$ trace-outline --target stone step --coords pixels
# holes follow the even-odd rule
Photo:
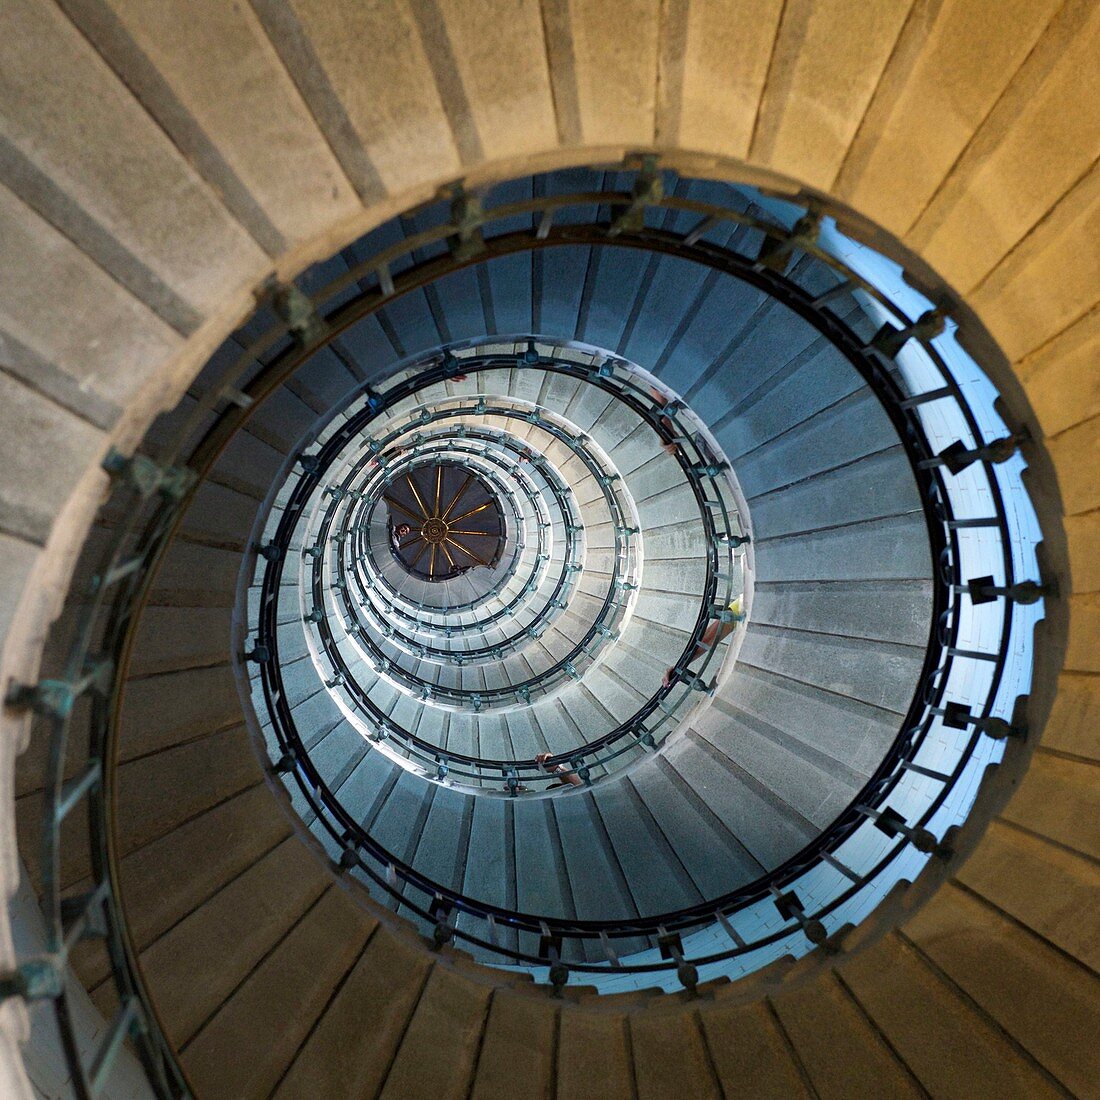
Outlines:
[[[1082,1029],[1082,1022],[1100,1020],[1100,983],[1094,974],[978,897],[952,884],[939,892],[904,927],[902,937],[920,952],[924,960],[975,1004],[978,1012],[1016,1041],[1020,1047],[1071,1094],[1086,1096],[1100,1067],[1100,1049],[1095,1042],[1080,1043],[1081,1036],[1096,1036],[1096,1027]]]
[[[824,1100],[844,1100],[856,1096],[920,1097],[926,1094],[912,1073],[866,1015],[842,981],[829,974],[823,974],[817,980],[773,997],[771,1001],[775,1016],[815,1093]]]
[[[704,1040],[713,1062],[725,1096],[740,1095],[781,1099],[813,1096],[801,1066],[795,1059],[786,1036],[764,1000],[744,1005],[714,1004],[699,1013]]]
[[[197,1090],[213,1094],[219,1089],[229,1089],[236,1097],[269,1095],[277,1085],[374,931],[376,924],[338,887],[332,884],[189,1042],[181,1063]],[[272,1031],[271,1040],[256,1057],[240,1058],[239,1053],[258,1027]]]
[[[689,770],[690,759],[681,762],[687,772],[686,780],[677,769],[662,759],[647,760],[627,780],[677,856],[695,887],[706,898],[718,897],[758,877],[763,865],[759,860],[766,858],[771,852],[754,856],[739,839],[745,822],[727,818],[725,805],[715,800],[709,791],[705,798],[693,792],[692,785],[699,778]],[[734,801],[734,787],[728,780],[723,788],[729,801]],[[715,769],[704,761],[706,776],[714,783]],[[737,799],[738,806],[744,807],[746,803]],[[747,815],[753,812],[743,808],[741,812]]]
[[[385,1079],[395,1053],[418,1002],[434,964],[425,953],[380,927],[371,937],[305,1041],[273,1095],[288,1100],[306,1096],[376,1095]],[[363,1029],[363,1019],[370,1017],[373,1026]]]
[[[908,709],[923,660],[923,652],[915,647],[787,628],[778,628],[750,622],[741,650],[740,660],[748,666],[822,688],[838,695],[858,700],[901,715]]]
[[[928,966],[913,949],[893,935],[848,961],[839,975],[851,994],[930,1095],[959,1095],[978,1087],[1006,1097],[1052,1097],[1064,1094],[996,1025],[975,1011],[969,1001]]]

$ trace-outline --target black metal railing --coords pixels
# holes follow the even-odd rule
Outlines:
[[[498,700],[513,701],[547,687],[561,676],[563,669],[595,635],[598,627],[611,621],[615,610],[621,610],[624,601],[612,599],[610,593],[589,633],[568,657],[560,659],[534,679],[505,688],[486,690],[482,693],[487,706]],[[370,526],[358,517],[373,503],[369,489],[363,487],[354,507],[348,507],[335,535],[330,535],[341,501],[335,501],[317,525],[319,546],[331,541],[336,550],[335,573],[343,578],[356,573],[346,567],[345,552],[349,530],[367,531]],[[542,609],[535,619],[546,624],[550,617],[547,613],[565,602],[574,583],[569,566],[576,558],[576,537],[581,529],[577,523],[566,525],[567,544],[552,591],[541,599]],[[621,577],[633,575],[629,540],[622,518],[622,511],[610,489],[604,493],[613,522],[617,519],[612,585]],[[534,574],[506,605],[478,625],[515,615],[523,597],[532,590]],[[429,685],[441,697],[461,701],[466,701],[473,692],[437,687],[409,675],[407,685],[416,689]],[[312,581],[315,599],[319,601],[328,585],[325,577],[323,559],[314,558]],[[469,405],[458,405],[433,413],[428,423],[436,424],[472,413]],[[361,593],[370,599],[370,587],[382,588],[388,597],[390,590],[376,562],[371,586],[356,574]],[[478,415],[523,419],[523,413],[494,403],[491,407],[482,402],[486,409]],[[485,656],[500,657],[505,646],[519,644],[516,638],[485,648]],[[544,425],[548,433],[566,443],[579,455],[564,431],[549,422]],[[343,599],[346,614],[354,621],[356,611],[345,591]],[[565,490],[560,486],[554,496],[569,514]],[[470,430],[464,438],[475,440],[481,437],[492,438],[492,433]],[[385,655],[367,637],[362,640],[379,658]],[[463,661],[478,658],[478,651],[462,650]],[[463,454],[463,446],[448,443],[451,452]],[[344,485],[351,483],[358,470],[345,477]],[[448,607],[450,617],[460,612],[463,608]],[[427,453],[417,447],[415,462]],[[533,560],[538,561],[546,548],[540,547]],[[307,502],[307,497],[299,508],[299,518]],[[476,369],[464,363],[464,369]]]
[[[563,374],[593,384],[627,404],[665,441],[680,440],[676,455],[699,508],[703,536],[708,547],[700,609],[686,645],[674,666],[678,675],[638,707],[632,717],[610,731],[549,758],[548,765],[568,764],[588,781],[622,758],[651,750],[676,725],[682,706],[693,698],[695,688],[681,682],[698,649],[706,650],[689,681],[698,686],[721,643],[705,644],[702,639],[716,607],[726,608],[734,594],[734,557],[743,535],[735,515],[726,505],[721,484],[723,473],[682,421],[680,411],[656,400],[633,373],[608,366],[596,371],[548,356],[537,356],[529,349],[511,356],[499,352],[453,359],[452,374],[521,366]],[[436,371],[427,372],[427,379],[407,378],[392,393],[386,392],[310,459],[308,471],[294,469],[295,489],[279,508],[277,529],[265,531],[264,544],[280,551],[257,562],[263,622],[253,624],[257,646],[268,655],[264,665],[271,695],[283,693],[276,636],[280,619],[279,595],[284,589],[284,568],[302,516],[316,496],[325,492],[324,473],[346,441],[370,430],[371,421],[388,407],[409,399],[419,385],[436,385]],[[511,792],[555,781],[544,763],[533,758],[492,758],[454,751],[397,725],[358,682],[342,653],[325,614],[320,614],[313,626],[335,687],[367,721],[369,737],[395,745],[434,774],[442,763],[452,783],[456,778],[493,784],[510,781]],[[532,679],[499,688],[463,693],[427,685],[433,696],[462,698],[476,695],[479,704],[526,699],[556,673],[559,681],[607,626],[609,614],[625,605],[626,588],[619,570],[629,573],[626,520],[605,477],[604,493],[616,531],[614,563],[607,594],[587,631],[547,671]],[[334,515],[346,500],[355,499],[357,507],[365,507],[370,495],[350,491],[364,459],[346,473],[310,540],[319,548],[313,559],[310,584],[313,607],[321,608],[332,581],[324,574],[324,546],[333,545],[340,576],[340,556],[351,520],[349,513],[336,536],[330,537]],[[413,423],[431,423],[472,414],[524,418],[516,409],[483,401],[456,403],[424,420],[410,414]],[[546,417],[542,427],[578,454],[581,448]],[[354,613],[345,585],[340,591],[348,614]],[[285,751],[292,756],[301,751],[291,737]],[[402,437],[395,429],[384,438],[387,446]],[[591,473],[599,474],[589,457],[581,457]],[[426,685],[411,683],[417,691]]]
[[[958,648],[960,609],[970,591],[962,580],[963,556],[946,471],[1001,459],[999,449],[989,450],[956,381],[932,342],[942,329],[935,317],[909,319],[862,278],[819,247],[802,222],[790,233],[751,215],[701,209],[701,203],[665,199],[666,206],[703,215],[686,235],[649,227],[616,236],[616,243],[688,258],[756,285],[812,323],[857,369],[886,410],[907,453],[921,495],[930,542],[938,568],[933,588],[931,635],[918,688],[897,741],[847,811],[802,852],[746,888],[693,907],[639,920],[567,921],[490,906],[434,883],[382,847],[344,812],[294,738],[292,716],[281,697],[275,715],[280,745],[293,763],[292,778],[342,854],[340,861],[434,929],[437,939],[456,938],[509,962],[550,967],[558,981],[566,971],[637,973],[672,970],[689,984],[699,968],[730,961],[799,933],[814,945],[829,937],[825,923],[907,850],[949,859],[950,843],[927,828],[963,774],[981,738],[1017,731],[1010,722],[993,721],[989,711],[996,698],[1012,627],[1012,602],[1006,598],[997,650],[975,654]],[[955,661],[987,660],[993,668],[988,691],[964,709],[972,732],[949,772],[926,767],[918,761],[931,728],[948,710],[943,696]],[[927,399],[956,401],[976,442],[936,452],[928,442],[919,411]],[[828,306],[857,292],[869,295],[892,319],[869,341],[860,338]],[[911,340],[919,344],[940,372],[944,383],[923,394],[908,391],[893,358]],[[728,219],[763,231],[763,240],[751,254],[740,254],[707,241],[704,229]],[[531,247],[599,242],[607,227],[570,224],[556,239],[550,227],[555,199],[550,199]],[[1013,591],[1012,533],[995,477],[988,478],[993,512],[987,526],[998,535],[1005,574],[1004,592]],[[808,256],[842,275],[830,292],[814,295],[783,274],[787,267]],[[871,866],[850,867],[836,853],[861,830],[872,829],[892,843]],[[751,939],[736,931],[734,916],[762,902],[774,906],[784,921],[776,931]],[[923,800],[919,814],[905,815],[889,804],[903,782],[915,775],[939,785],[938,792]],[[845,884],[824,901],[802,902],[798,882],[825,865]],[[688,958],[682,950],[683,936],[713,926],[728,935],[729,947]],[[664,959],[627,964],[614,948],[615,941],[665,943]],[[504,947],[495,932],[503,927],[518,931],[540,945],[529,949]],[[486,238],[487,252],[508,251],[524,234],[506,242]],[[592,951],[574,949],[567,963],[563,951],[587,941],[604,960],[592,962]],[[557,199],[560,205],[592,203],[594,195]],[[673,935],[681,947],[669,946]]]
[[[309,296],[293,285],[270,284],[261,301],[269,325],[223,371],[209,373],[193,407],[150,457],[112,455],[105,465],[114,482],[114,524],[88,590],[73,595],[81,610],[69,657],[58,678],[10,688],[5,702],[43,715],[51,742],[43,798],[43,902],[49,950],[2,978],[2,995],[52,999],[77,1096],[96,1096],[126,1040],[132,1044],[158,1097],[185,1097],[188,1088],[146,990],[121,907],[113,799],[118,752],[120,692],[151,581],[195,488],[255,408],[318,349],[356,321],[449,272],[510,254],[577,244],[643,249],[692,261],[750,283],[785,303],[840,348],[879,396],[911,458],[939,567],[935,587],[935,626],[917,693],[898,740],[850,809],[794,858],[745,889],[656,919],[617,922],[559,921],[489,906],[434,884],[355,829],[304,753],[295,758],[290,776],[342,857],[340,866],[366,878],[377,892],[397,898],[442,941],[455,938],[512,964],[519,962],[560,988],[571,972],[673,975],[690,987],[702,971],[795,939],[824,946],[856,895],[872,885],[885,890],[921,870],[896,871],[904,852],[949,859],[948,838],[933,836],[928,827],[960,781],[969,776],[979,742],[1022,734],[1022,723],[993,714],[1007,653],[1013,643],[1015,594],[1030,581],[1049,596],[1041,578],[1017,577],[1011,556],[1014,531],[992,466],[1017,450],[1022,436],[985,437],[959,385],[934,344],[947,307],[913,318],[826,249],[817,233],[822,208],[803,204],[803,218],[792,228],[761,212],[660,193],[655,161],[645,160],[632,191],[541,194],[519,202],[480,206],[472,225],[459,187],[449,216],[369,257]],[[81,1058],[73,1027],[67,961],[76,944],[87,937],[105,941],[120,1007],[91,1061]],[[951,479],[962,468],[981,472],[991,506],[982,531],[1000,542],[1004,583],[973,585],[960,536],[974,520],[953,515]],[[996,645],[975,655],[958,647],[962,611],[991,598],[1003,605]],[[864,294],[890,318],[870,344],[857,338],[829,308],[853,293]],[[970,435],[935,453],[921,421],[922,401],[952,401]],[[892,359],[910,340],[926,354],[941,380],[924,391],[905,390]],[[979,699],[952,699],[948,690],[953,664],[977,660],[988,665],[987,689]],[[76,897],[65,892],[59,870],[62,851],[84,844],[93,887]],[[950,767],[926,768],[920,752],[932,729],[961,730]],[[75,703],[90,696],[89,741],[74,780],[64,779],[75,750],[72,727]],[[899,812],[890,802],[908,775],[932,785],[920,812]],[[831,270],[836,282],[828,295],[802,290],[796,276],[803,261]],[[664,957],[637,962],[618,960],[613,944],[641,938],[656,943]],[[824,867],[847,883],[813,899],[801,884]],[[845,845],[869,829],[886,845],[869,844],[864,864],[844,863]],[[739,918],[767,906],[782,923],[750,934]],[[89,828],[76,840],[61,828],[77,811],[87,814]],[[269,704],[285,733],[294,727],[284,696]],[[520,931],[519,948],[504,949],[495,933],[502,926]],[[691,947],[699,931],[726,937],[726,945]],[[730,248],[715,242],[736,226]],[[575,949],[588,943],[603,962]],[[472,918],[461,931],[455,924],[459,913]],[[560,218],[591,210],[593,217]]]

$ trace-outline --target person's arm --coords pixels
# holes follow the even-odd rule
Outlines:
[[[583,781],[577,773],[569,768],[565,763],[560,763],[551,767],[549,761],[552,754],[548,752],[537,754],[536,760],[544,770],[549,772],[559,778],[563,785],[583,786]]]
[[[722,641],[732,633],[741,619],[740,612],[740,597],[731,606],[732,611],[736,605],[735,617],[731,621],[711,620],[688,660],[688,665],[704,655],[711,648]],[[662,681],[662,686],[667,688],[671,682],[675,668],[670,667],[666,672]]]

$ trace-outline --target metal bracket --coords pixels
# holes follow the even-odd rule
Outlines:
[[[195,482],[197,476],[194,471],[185,466],[163,467],[144,455],[137,454],[127,457],[112,446],[102,462],[102,468],[113,477],[126,480],[144,499],[158,491],[170,499],[180,500]]]
[[[20,963],[17,969],[0,976],[0,1002],[12,997],[19,997],[26,1001],[54,999],[62,995],[64,984],[62,968],[54,956],[39,956]]]
[[[795,249],[805,249],[817,243],[822,219],[822,213],[809,208],[792,228],[789,235],[785,237],[766,235],[761,245],[756,262],[760,266],[781,274],[791,254]]]
[[[937,307],[924,313],[907,328],[899,329],[887,321],[872,338],[868,347],[878,352],[887,358],[893,359],[909,339],[928,341],[944,332],[946,316],[941,308]]]
[[[270,649],[267,645],[257,642],[252,649],[243,654],[244,660],[255,663],[264,663],[270,660],[272,655]]]
[[[799,924],[807,938],[816,946],[825,945],[828,939],[828,932],[820,920],[807,917],[803,904],[793,889],[785,893],[773,884],[770,889],[777,909],[784,920],[794,920]]]
[[[966,590],[972,602],[977,605],[993,602],[1000,596],[1022,605],[1033,605],[1045,596],[1057,594],[1056,583],[1041,583],[1030,580],[1018,582],[1010,586],[997,586],[993,575],[971,579],[966,585]]]
[[[865,806],[858,806],[857,810],[872,818],[877,828],[890,838],[900,835],[912,843],[916,849],[924,854],[934,855],[942,859],[948,859],[953,853],[949,847],[940,843],[927,828],[910,826],[899,812],[889,807],[881,811]]]
[[[1024,716],[1026,697],[1022,696],[1017,700],[1012,722],[995,716],[975,716],[967,705],[959,702],[948,702],[941,712],[943,725],[947,728],[963,730],[971,726],[995,740],[1003,740],[1007,738],[1026,738],[1027,728]]]
[[[313,301],[294,283],[274,284],[272,298],[272,307],[277,316],[286,324],[290,333],[300,345],[308,345],[318,340],[326,333],[327,325],[319,314]]]
[[[624,232],[636,233],[644,229],[646,206],[660,203],[664,196],[663,184],[658,166],[658,158],[651,153],[642,157],[641,166],[633,186],[631,203],[613,220],[608,230],[608,237],[614,237]]]
[[[91,689],[104,696],[109,691],[114,669],[113,662],[108,658],[97,659],[90,656],[85,659],[85,675],[78,680],[72,682],[58,679],[44,679],[32,685],[13,682],[4,700],[5,705],[17,708],[25,708],[43,716],[61,720],[68,718],[78,697]]]
[[[455,187],[451,203],[451,218],[457,232],[447,239],[453,258],[460,262],[469,260],[486,249],[482,228],[485,218],[480,198],[476,195],[466,191],[461,183]]]
[[[1021,431],[992,441],[978,448],[968,449],[962,441],[958,440],[948,446],[932,459],[924,460],[919,464],[924,468],[945,467],[955,476],[977,461],[987,461],[993,464],[1003,463],[1013,456],[1021,445],[1028,437],[1026,432]]]

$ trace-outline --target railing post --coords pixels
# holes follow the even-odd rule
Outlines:
[[[644,229],[645,206],[659,203],[664,196],[663,187],[656,155],[643,156],[640,169],[634,183],[631,202],[612,222],[607,231],[608,237],[614,237],[626,232],[636,233]]]
[[[306,346],[321,339],[327,328],[309,297],[294,282],[282,283],[273,277],[260,290],[257,296],[261,302],[270,296],[272,310],[286,326],[293,339],[301,346]]]
[[[1002,718],[993,716],[975,716],[967,705],[959,702],[948,702],[939,712],[942,716],[943,725],[948,728],[961,730],[971,726],[995,740],[1003,740],[1007,738],[1026,738],[1027,732],[1026,723],[1022,720],[1023,708],[1022,699],[1017,703],[1016,712],[1021,717],[1010,722]]]
[[[793,890],[784,893],[778,886],[771,884],[769,889],[777,909],[784,920],[796,920],[809,941],[816,946],[827,945],[828,933],[822,921],[807,917],[802,902]]]
[[[684,958],[681,935],[675,932],[671,933],[666,932],[663,926],[659,926],[659,932],[657,943],[661,958],[675,961],[677,965],[677,976],[683,987],[693,994],[697,994],[698,976],[698,969]]]
[[[949,445],[933,458],[922,460],[918,465],[927,469],[942,466],[956,476],[977,461],[987,461],[994,465],[1003,463],[1012,457],[1027,438],[1026,433],[1020,432],[999,438],[976,448],[968,448],[960,439]]]
[[[1043,583],[1030,580],[1021,581],[1008,586],[998,586],[993,575],[973,579],[967,582],[965,589],[973,604],[978,605],[995,601],[999,597],[1003,597],[1013,602],[1023,605],[1033,605],[1044,597],[1058,594],[1055,581]]]
[[[805,250],[817,244],[822,218],[822,213],[811,208],[795,223],[788,235],[783,237],[766,234],[760,248],[756,261],[757,265],[781,274],[793,252],[797,249]]]
[[[938,840],[927,828],[910,826],[900,813],[889,807],[881,811],[865,805],[859,805],[856,809],[873,820],[877,828],[889,837],[903,836],[907,840],[921,853],[935,856],[945,860],[950,858],[953,853],[952,849]]]
[[[870,342],[869,347],[892,360],[911,338],[925,341],[933,339],[944,331],[946,315],[940,308],[935,308],[924,313],[914,322],[906,328],[899,329],[888,322],[882,325]]]
[[[40,956],[25,960],[13,971],[0,975],[0,1002],[13,997],[18,997],[26,1001],[56,999],[62,995],[64,985],[63,968],[54,956]]]
[[[460,182],[454,189],[451,202],[451,219],[456,232],[447,239],[453,256],[459,263],[470,259],[486,249],[481,227],[485,220],[480,198],[475,194],[469,193]]]

